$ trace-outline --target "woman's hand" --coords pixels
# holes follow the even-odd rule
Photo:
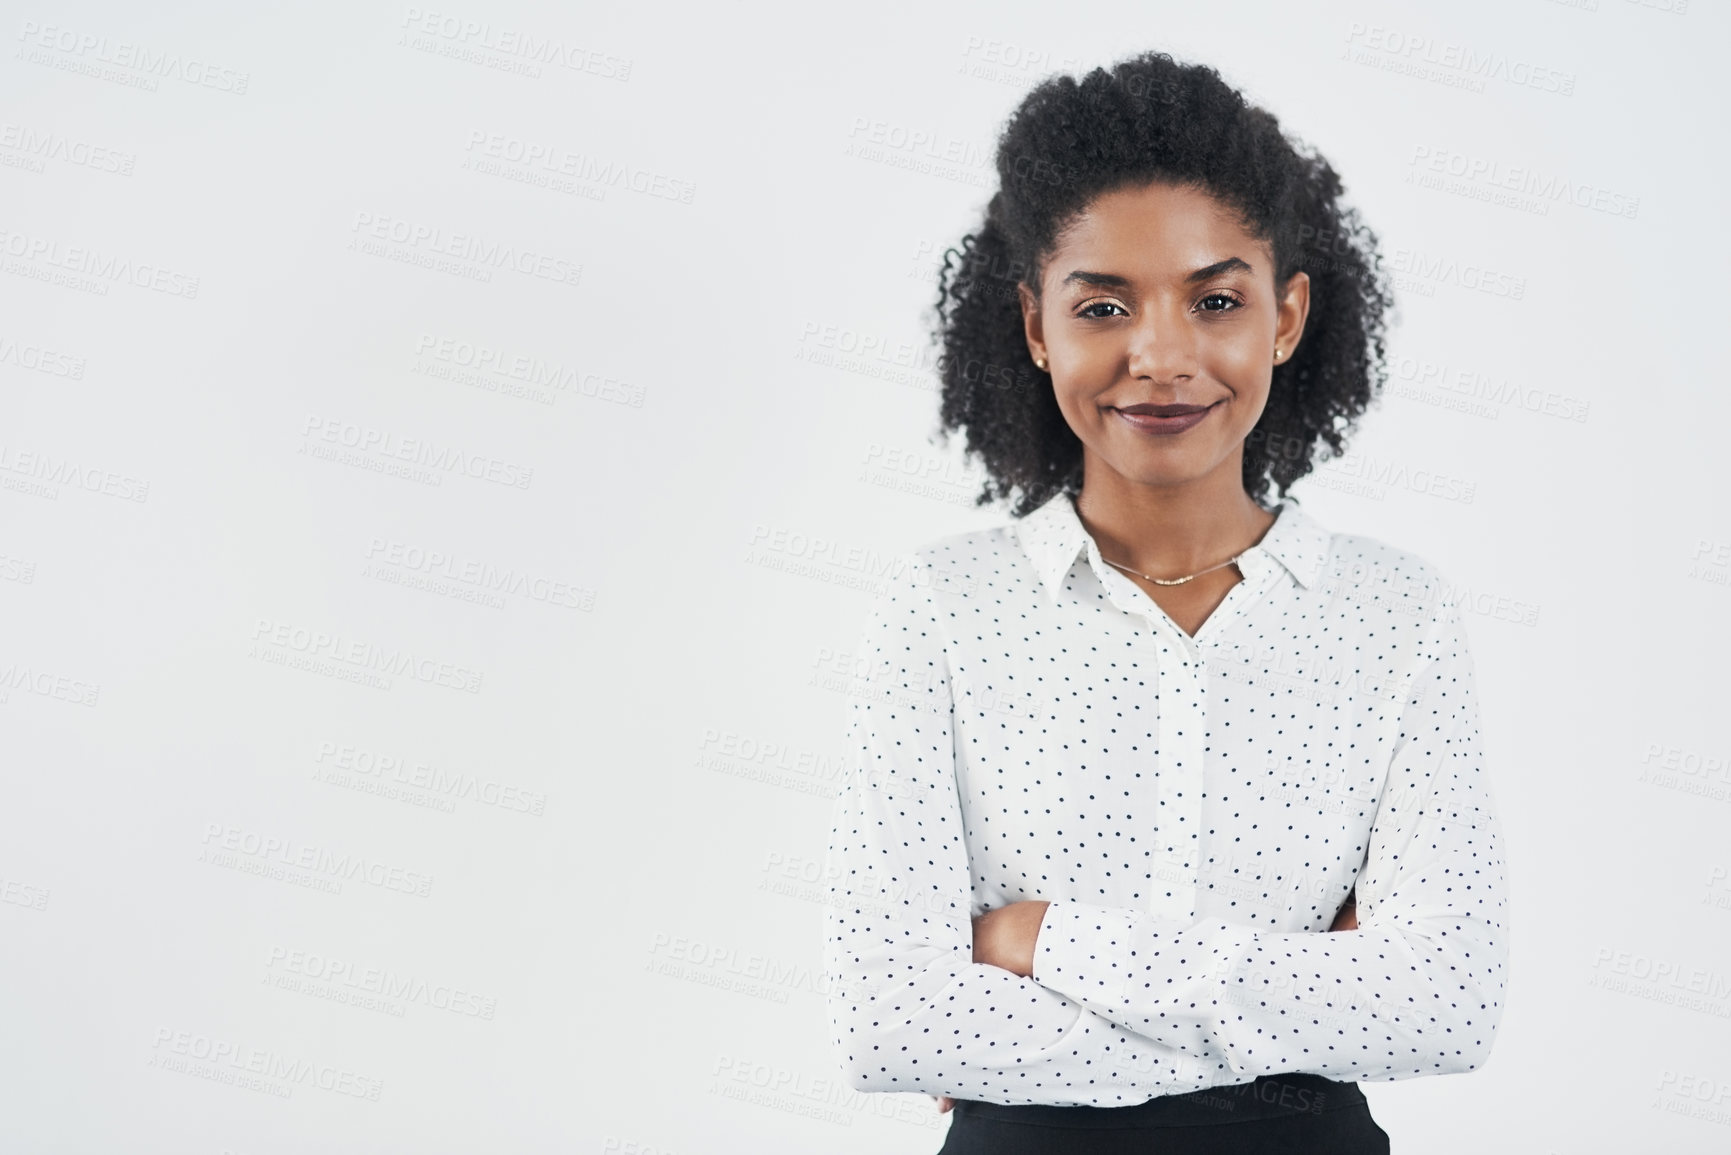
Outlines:
[[[1347,931],[1356,930],[1358,926],[1356,915],[1356,887],[1349,893],[1328,931]]]
[[[989,911],[972,919],[974,962],[997,966],[1023,977],[1030,977],[1033,969],[1034,947],[1048,903],[1044,901],[1023,901]],[[1329,928],[1329,932],[1357,930],[1356,888],[1349,894]],[[954,1100],[948,1096],[934,1096],[940,1114],[953,1110]]]
[[[1022,901],[989,911],[972,919],[973,937],[973,961],[1003,968],[1021,977],[1032,977],[1034,948],[1048,903],[1044,901]],[[953,1108],[954,1100],[948,1096],[934,1096],[940,1113],[947,1113]]]
[[[973,961],[1000,967],[1022,977],[1031,977],[1033,971],[1034,947],[1048,905],[1047,901],[1022,901],[989,911],[973,918]]]

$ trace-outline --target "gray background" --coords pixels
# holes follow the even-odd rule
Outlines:
[[[0,1127],[13,1151],[935,1152],[947,1123],[925,1096],[865,1096],[843,1086],[823,1041],[821,868],[858,626],[887,559],[934,536],[999,523],[955,446],[939,445],[927,326],[936,257],[984,207],[996,130],[1032,81],[1155,47],[1214,65],[1334,162],[1401,275],[1392,385],[1352,448],[1295,490],[1322,523],[1418,551],[1457,581],[1479,666],[1489,767],[1510,845],[1514,949],[1507,1015],[1490,1064],[1474,1075],[1365,1086],[1399,1151],[1721,1151],[1731,1139],[1731,895],[1724,654],[1731,523],[1716,489],[1725,425],[1724,9],[1680,0],[1485,1],[1466,5],[1114,3],[872,6],[544,4],[6,5],[0,99]],[[1515,169],[1585,201],[1498,189]]]

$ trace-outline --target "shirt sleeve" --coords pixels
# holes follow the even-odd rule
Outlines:
[[[1244,1078],[1295,1071],[1350,1081],[1381,1081],[1473,1070],[1486,1061],[1501,1017],[1508,955],[1506,875],[1501,830],[1483,765],[1474,669],[1457,605],[1444,601],[1426,634],[1419,666],[1406,687],[1399,729],[1356,887],[1358,930],[1274,934],[1223,921],[1183,921],[1085,902],[1055,902],[1047,910],[1035,946],[1034,979],[1070,996],[1105,1018],[1203,1061],[1218,1060]]]
[[[971,875],[955,773],[952,694],[947,660],[929,586],[912,561],[866,616],[849,707],[848,757],[834,811],[827,854],[824,965],[832,1053],[856,1091],[928,1093],[995,1103],[1121,1106],[1201,1085],[1217,1072],[1168,1047],[1113,1024],[1073,999],[1005,969],[973,961]]]

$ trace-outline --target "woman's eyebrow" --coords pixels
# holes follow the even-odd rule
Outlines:
[[[1186,278],[1186,283],[1193,283],[1211,278],[1229,272],[1253,273],[1255,269],[1247,262],[1234,256],[1196,270]]]
[[[1076,283],[1100,287],[1117,288],[1127,287],[1131,284],[1128,278],[1113,274],[1077,270],[1072,272],[1060,283],[1060,288]]]
[[[1116,288],[1130,287],[1130,279],[1116,274],[1078,270],[1067,275],[1060,284],[1060,288],[1076,283],[1099,287]],[[1212,278],[1228,272],[1254,273],[1253,266],[1238,257],[1230,257],[1193,271],[1185,279],[1186,283],[1194,283]]]

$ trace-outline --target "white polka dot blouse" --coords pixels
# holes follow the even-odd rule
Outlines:
[[[1500,828],[1483,762],[1473,664],[1458,607],[1430,562],[1369,537],[1328,532],[1288,497],[1266,535],[1238,563],[1243,577],[1191,638],[1132,580],[1107,564],[1063,492],[1017,523],[940,538],[911,552],[866,614],[849,712],[848,756],[828,841],[824,955],[831,1046],[852,1087],[861,1091],[930,1093],[997,1103],[1115,1106],[1292,1071],[1356,1082],[1466,1072],[1485,1062],[1501,1015],[1508,953],[1507,881]],[[1021,900],[1047,900],[1031,978],[972,960],[972,917]],[[1358,930],[1327,930],[1355,888]]]

